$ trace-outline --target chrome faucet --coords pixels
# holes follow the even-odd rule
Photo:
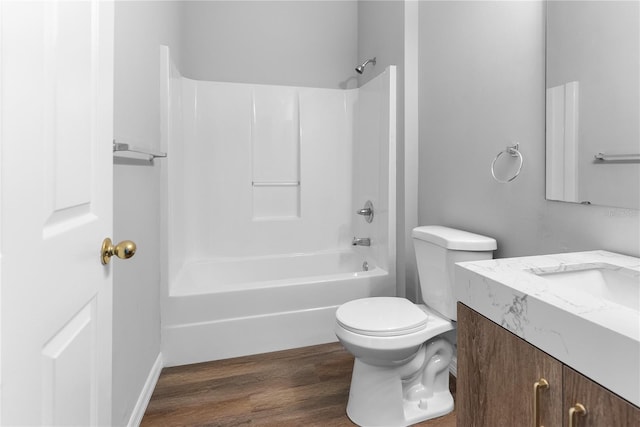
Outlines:
[[[352,245],[369,246],[370,246],[371,242],[370,243],[370,238],[360,238],[354,237],[352,241]]]

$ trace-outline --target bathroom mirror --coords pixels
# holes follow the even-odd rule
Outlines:
[[[640,208],[640,1],[557,1],[547,1],[546,65],[546,199],[636,209]]]

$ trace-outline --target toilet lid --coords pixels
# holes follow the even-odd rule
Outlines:
[[[355,333],[372,336],[396,336],[416,332],[424,328],[428,320],[428,315],[407,299],[392,297],[375,297],[355,300],[346,303],[339,307],[336,313],[337,322],[344,328]]]

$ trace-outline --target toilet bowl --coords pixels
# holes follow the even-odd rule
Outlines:
[[[455,329],[455,298],[453,294],[453,267],[456,262],[471,260],[490,259],[497,245],[494,239],[437,225],[415,228],[413,232],[421,288],[425,304],[415,304],[405,298],[391,297],[371,297],[348,302],[340,306],[336,312],[335,333],[341,343],[355,358],[346,415],[359,426],[406,426],[447,414],[453,410],[454,403],[449,388],[449,365],[456,349],[444,334]]]
[[[416,305],[403,298],[385,297],[374,297],[352,301],[342,305],[336,312],[336,334],[342,344],[355,358],[347,412],[350,419],[360,426],[400,426],[412,424],[449,413],[453,408],[453,398],[449,390],[448,367],[453,355],[453,345],[439,335],[455,328],[454,323],[442,317],[424,305]]]

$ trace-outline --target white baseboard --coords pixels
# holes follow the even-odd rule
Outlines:
[[[163,366],[163,360],[162,353],[159,353],[157,358],[152,367],[143,388],[137,401],[127,425],[129,427],[138,427],[141,422],[152,395],[162,370]]]

